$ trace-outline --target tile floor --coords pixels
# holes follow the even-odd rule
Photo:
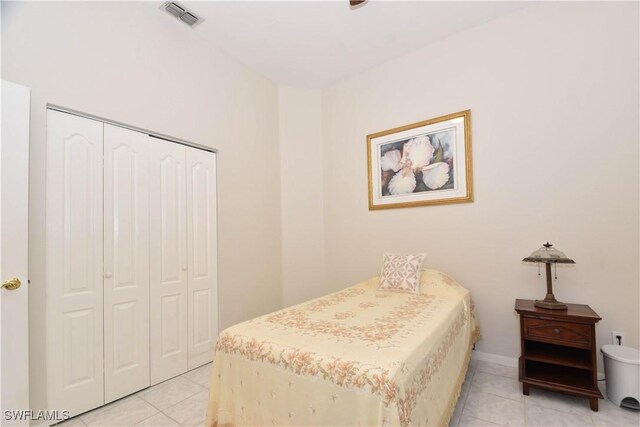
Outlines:
[[[450,427],[483,426],[624,426],[640,427],[640,412],[617,407],[606,398],[599,400],[599,412],[590,411],[588,399],[532,388],[529,396],[523,396],[517,369],[481,361],[472,360],[454,413],[450,421]],[[604,381],[599,382],[602,392],[606,396]]]
[[[640,412],[619,408],[606,399],[599,401],[599,412],[591,412],[587,399],[531,388],[530,396],[522,395],[521,386],[517,379],[517,369],[472,359],[456,409],[450,422],[450,426],[632,426],[640,427]],[[56,427],[87,426],[202,426],[205,420],[211,364],[190,372],[61,423]],[[601,386],[604,394],[604,381]]]
[[[104,406],[78,416],[56,425],[56,427],[74,427],[149,426],[159,427],[178,426],[200,426],[204,424],[208,398],[208,393],[211,370],[211,363],[182,375],[136,393]]]

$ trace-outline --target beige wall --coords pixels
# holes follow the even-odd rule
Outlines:
[[[341,82],[324,91],[323,108],[325,239],[329,292],[373,275],[379,270],[382,252],[429,252],[426,266],[448,272],[470,289],[477,304],[483,335],[478,350],[515,358],[519,353],[519,328],[513,308],[515,298],[542,298],[545,293],[544,276],[538,279],[536,267],[520,260],[549,240],[578,262],[574,267],[559,268],[554,290],[560,301],[589,304],[603,319],[597,327],[598,345],[610,342],[610,330],[625,331],[628,345],[639,347],[639,106],[638,3],[549,3],[529,8],[459,34]],[[465,109],[472,110],[473,168],[475,203],[465,204],[368,211],[365,135]]]
[[[48,102],[176,137],[218,149],[219,247],[219,299],[221,328],[281,307],[280,193],[277,88],[274,83],[212,48],[191,30],[149,4],[126,2],[100,3],[80,2],[58,3],[10,3],[2,2],[2,78],[30,87],[32,91],[30,187],[30,304],[33,310],[42,309],[44,267],[45,109]],[[42,331],[32,329],[32,351],[42,351]],[[32,366],[32,379],[37,379],[44,368]]]
[[[320,89],[309,89],[286,87],[279,87],[279,101],[280,164],[281,170],[283,291],[283,305],[288,306],[322,295],[326,290],[325,278],[323,210],[322,189],[323,185],[322,132],[322,95]]]

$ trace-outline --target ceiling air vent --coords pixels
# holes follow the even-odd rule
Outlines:
[[[188,9],[184,6],[176,2],[172,1],[167,1],[160,6],[161,9],[164,10],[171,15],[177,18],[192,28],[204,21],[204,19],[192,11]]]
[[[199,18],[191,13],[187,12],[180,16],[181,20],[187,24],[192,27],[198,23],[199,22]]]

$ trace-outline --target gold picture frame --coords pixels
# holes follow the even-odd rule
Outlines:
[[[466,110],[431,119],[367,135],[367,151],[369,198],[369,210],[373,210],[456,203],[473,202],[472,156],[471,147],[471,110]]]

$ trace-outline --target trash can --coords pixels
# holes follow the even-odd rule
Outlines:
[[[636,349],[628,347],[616,345],[604,345],[601,349],[604,357],[604,361],[606,384],[606,390],[608,399],[618,406],[622,406],[634,409],[640,409],[640,351]]]

